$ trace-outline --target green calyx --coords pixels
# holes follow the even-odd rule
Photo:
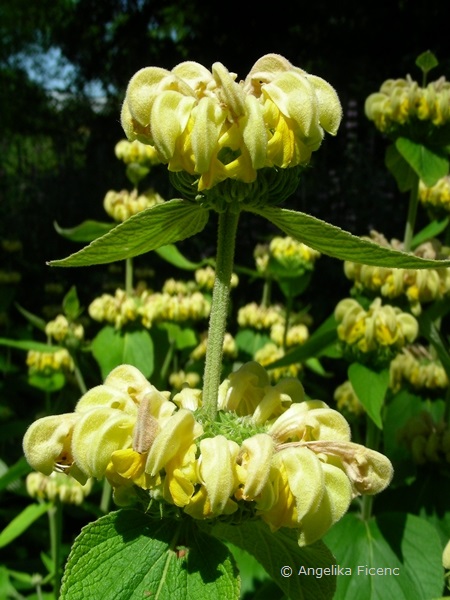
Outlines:
[[[205,208],[214,210],[220,213],[228,209],[236,213],[249,207],[260,208],[266,205],[275,205],[279,204],[292,195],[298,186],[303,167],[297,166],[283,169],[273,168],[265,168],[258,170],[256,180],[249,183],[233,179],[227,179],[217,184],[210,189],[199,192],[197,188],[199,178],[184,171],[170,172],[170,180],[172,184],[186,199],[200,203]]]
[[[266,427],[263,425],[256,425],[250,416],[239,416],[233,412],[219,411],[215,421],[208,423],[203,423],[204,430],[204,434],[199,440],[206,438],[214,437],[218,435],[222,435],[228,439],[235,442],[241,447],[244,440],[260,433],[266,433]]]

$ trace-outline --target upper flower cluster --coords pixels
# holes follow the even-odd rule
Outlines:
[[[230,73],[223,64],[215,62],[210,71],[198,63],[190,61],[181,63],[170,71],[156,67],[148,67],[140,70],[130,80],[122,110],[122,125],[128,138],[154,145],[162,162],[167,163],[170,171],[184,171],[196,178],[198,191],[207,190],[227,179],[250,183],[256,180],[258,170],[268,167],[288,168],[309,163],[312,152],[318,149],[326,132],[335,136],[342,116],[342,109],[335,90],[324,80],[292,65],[288,60],[278,54],[268,54],[257,61],[244,81],[236,82],[236,74]]]
[[[90,477],[107,478],[113,486],[116,500],[120,505],[129,503],[145,490],[147,502],[151,498],[175,507],[196,519],[222,517],[239,512],[239,519],[261,517],[273,530],[283,527],[297,528],[300,545],[312,543],[346,512],[353,497],[362,494],[374,494],[386,488],[392,476],[392,466],[385,456],[350,441],[350,428],[344,417],[321,401],[305,399],[299,379],[287,378],[272,386],[265,370],[258,363],[247,363],[220,385],[219,420],[209,424],[201,423],[196,411],[201,404],[201,391],[185,388],[170,401],[168,392],[158,392],[134,366],[122,365],[111,372],[104,384],[91,389],[79,401],[73,413],[45,417],[32,424],[24,437],[24,449],[28,462],[47,476],[54,470],[69,473],[83,484]]]
[[[379,92],[371,94],[366,100],[365,111],[368,118],[373,121],[378,129],[389,134],[395,134],[406,125],[421,121],[437,126],[441,126],[450,122],[450,82],[446,81],[444,77],[430,83],[425,87],[420,87],[418,83],[412,80],[410,76],[405,79],[389,79],[382,84]]]

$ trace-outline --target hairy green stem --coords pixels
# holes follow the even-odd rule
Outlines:
[[[62,532],[62,505],[60,500],[57,497],[53,502],[51,508],[47,511],[49,522],[51,559],[53,564],[54,571],[53,582],[53,589],[55,598],[59,598],[59,592],[61,581],[61,554]]]
[[[215,419],[217,412],[218,389],[220,383],[223,347],[230,293],[230,285],[233,268],[236,234],[239,214],[228,210],[219,214],[218,235],[216,258],[216,275],[213,290],[205,365],[203,385],[203,405],[206,414],[211,421]]]
[[[408,212],[407,219],[404,236],[404,252],[411,252],[412,241],[415,225],[417,213],[418,203],[418,198],[419,178],[415,173],[414,180],[410,192]]]

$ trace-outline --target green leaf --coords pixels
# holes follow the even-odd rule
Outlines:
[[[438,180],[448,174],[449,168],[449,161],[447,157],[437,153],[422,144],[413,141],[407,138],[400,137],[396,140],[395,145],[398,151],[419,177],[424,182],[427,187],[431,187],[436,184]]]
[[[348,376],[355,393],[370,417],[380,430],[383,428],[381,413],[385,397],[389,384],[389,370],[385,369],[379,372],[359,363],[352,363],[348,369]]]
[[[413,237],[412,242],[412,248],[414,249],[418,247],[418,246],[432,238],[436,237],[446,229],[449,223],[449,217],[446,217],[440,220],[435,220],[431,222]]]
[[[124,340],[123,363],[132,365],[139,369],[144,375],[145,377],[149,378],[153,372],[154,364],[154,350],[152,338],[147,330],[135,330],[137,331],[126,332],[124,335]]]
[[[213,600],[237,600],[239,596],[239,582],[234,561],[228,548],[218,540],[198,530],[193,520],[178,522],[170,520],[153,520],[138,510],[120,510],[111,513],[84,527],[73,546],[67,562],[61,589],[60,600],[84,600],[91,598],[106,600],[141,600],[147,598],[154,600],[191,600],[195,598]]]
[[[419,258],[413,255],[383,247],[370,241],[362,239],[334,226],[307,214],[277,207],[266,206],[258,209],[254,208],[250,210],[269,220],[286,234],[325,254],[341,260],[347,260],[369,265],[388,267],[417,269],[450,267],[450,260],[435,260]]]
[[[362,598],[366,600],[378,600],[382,598],[400,600],[435,598],[441,595],[443,586],[442,546],[435,528],[424,520],[411,514],[390,512],[380,515],[375,519],[364,521],[356,514],[346,514],[326,535],[324,539],[336,558],[336,563],[351,570],[351,574],[339,576],[337,580],[337,590],[334,600],[347,600],[351,598]],[[391,573],[374,575],[365,569],[386,569],[391,569]]]
[[[422,398],[408,391],[403,389],[390,400],[386,408],[386,412],[384,416],[384,451],[392,461],[406,460],[411,458],[411,454],[406,445],[399,440],[399,433],[410,419],[424,410],[424,403]]]
[[[54,221],[54,226],[57,232],[62,236],[72,241],[88,243],[107,233],[115,227],[116,223],[106,223],[93,220],[87,220],[79,225],[72,228],[62,228]]]
[[[35,350],[35,351],[52,353],[62,349],[62,347],[58,346],[50,345],[33,341],[35,340],[13,340],[5,338],[0,338],[0,345],[6,346],[22,350]]]
[[[78,318],[82,311],[75,286],[72,286],[63,299],[62,305],[65,316],[67,317],[69,321],[73,321]]]
[[[150,168],[144,166],[138,163],[133,162],[127,165],[126,170],[126,175],[129,180],[133,185],[133,186],[137,187],[140,181],[146,177],[150,171]]]
[[[46,321],[40,317],[28,311],[22,307],[18,304],[15,304],[20,313],[35,327],[41,331],[45,331]]]
[[[178,249],[175,245],[169,244],[156,249],[156,253],[162,258],[166,261],[180,269],[187,270],[195,270],[199,268],[209,261],[203,261],[195,263],[186,258]]]
[[[28,383],[32,386],[45,392],[52,393],[60,390],[64,387],[66,383],[66,379],[64,374],[60,372],[52,372],[47,374],[37,373],[33,373],[28,376]]]
[[[225,523],[217,523],[212,528],[211,533],[219,538],[231,543],[254,556],[285,594],[293,600],[327,600],[332,598],[336,584],[335,577],[331,575],[321,578],[317,578],[313,575],[299,574],[300,567],[316,569],[330,567],[334,562],[334,558],[326,546],[320,541],[305,547],[299,547],[295,531],[284,528],[274,532],[261,520],[244,522],[239,525],[229,525]],[[282,567],[290,567],[293,573],[289,576],[282,575]]]
[[[131,217],[101,237],[96,239],[88,246],[64,259],[49,262],[50,266],[64,266],[68,267],[85,266],[109,263],[137,256],[158,248],[190,237],[203,230],[208,221],[209,212],[197,204],[175,199],[147,209]]]
[[[245,329],[239,329],[235,337],[235,341],[238,348],[247,355],[253,357],[257,351],[263,347],[266,343],[270,342],[270,338],[268,334],[244,328]]]
[[[395,178],[399,190],[403,193],[411,189],[413,185],[417,185],[417,176],[409,164],[399,152],[393,143],[386,148],[385,159],[385,165]]]
[[[418,318],[421,333],[432,345],[450,381],[450,352],[448,344],[446,340],[439,329],[438,329],[430,316],[429,311],[421,313]]]
[[[91,346],[93,354],[100,367],[103,379],[116,367],[122,364],[130,364],[136,367],[148,378],[152,373],[154,366],[154,353],[153,342],[149,333],[145,330],[123,331],[116,330],[113,326],[108,325],[101,329],[92,342]]]
[[[195,332],[192,328],[188,327],[182,327],[176,323],[168,322],[163,322],[158,326],[162,329],[167,331],[168,337],[170,342],[175,344],[175,348],[179,350],[193,347],[197,345],[197,338]]]
[[[1,475],[0,480],[0,490],[6,489],[9,485],[25,475],[31,472],[31,468],[24,457],[21,457],[15,464],[8,468],[6,472]]]
[[[39,504],[33,503],[20,512],[3,530],[0,534],[0,548],[2,548],[13,541],[31,526],[30,525],[45,513],[52,506],[51,503],[41,503]]]
[[[439,62],[434,54],[429,50],[427,50],[418,56],[415,62],[416,66],[420,68],[424,74],[427,74],[429,71],[438,66]]]

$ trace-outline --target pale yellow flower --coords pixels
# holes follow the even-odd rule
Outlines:
[[[183,62],[170,71],[156,67],[143,68],[133,76],[129,84],[122,110],[122,125],[128,138],[154,145],[162,162],[167,163],[170,171],[184,171],[198,177],[198,190],[208,189],[228,178],[249,183],[255,180],[259,169],[266,167],[287,168],[308,163],[312,152],[319,148],[325,132],[336,134],[342,115],[341,107],[335,91],[327,82],[294,66],[282,56],[270,53],[257,61],[244,81],[238,82],[235,74],[229,72],[223,64],[215,62],[210,71],[196,62]]]

